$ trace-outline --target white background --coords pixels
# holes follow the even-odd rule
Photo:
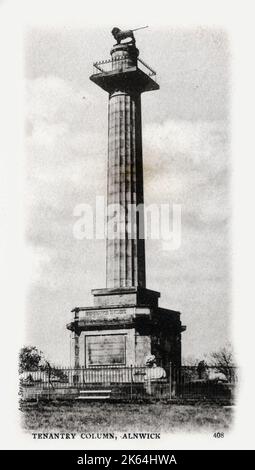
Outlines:
[[[0,159],[1,197],[0,201],[1,225],[0,261],[1,285],[1,324],[0,355],[1,364],[0,429],[0,448],[85,448],[85,441],[32,441],[31,436],[23,433],[19,423],[17,388],[17,360],[19,347],[22,343],[24,324],[24,304],[26,288],[29,279],[23,235],[24,229],[24,216],[22,197],[24,189],[24,167],[23,128],[24,124],[23,79],[24,74],[23,33],[26,27],[70,25],[80,27],[102,25],[109,27],[115,23],[134,24],[148,24],[159,26],[221,26],[229,31],[232,53],[232,123],[233,199],[234,222],[233,239],[233,264],[234,274],[233,297],[233,316],[234,342],[238,362],[241,368],[241,386],[239,392],[235,423],[232,431],[221,440],[214,439],[211,433],[186,435],[178,434],[165,436],[163,440],[144,443],[137,441],[126,441],[126,448],[156,447],[169,449],[208,448],[254,448],[254,329],[254,223],[253,219],[254,183],[254,76],[254,13],[251,1],[175,1],[139,2],[130,0],[126,3],[110,0],[106,2],[66,1],[0,1],[0,46],[1,50],[0,101],[1,134],[0,143]],[[116,443],[100,441],[100,448],[113,448]],[[98,441],[86,441],[86,446],[98,447]]]

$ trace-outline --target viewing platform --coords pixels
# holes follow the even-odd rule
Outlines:
[[[114,54],[112,58],[95,62],[93,65],[93,74],[89,77],[93,82],[109,93],[114,92],[116,88],[125,86],[125,89],[130,88],[130,89],[134,88],[141,93],[147,91],[158,90],[159,86],[156,79],[156,72],[151,67],[138,57],[138,51],[135,47],[137,54],[129,55],[119,55],[115,56]],[[113,48],[115,54],[117,48]]]

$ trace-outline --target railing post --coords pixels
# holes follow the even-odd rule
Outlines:
[[[130,396],[132,402],[133,396],[133,365],[130,366],[131,379],[130,392]]]
[[[50,393],[51,377],[51,368],[49,362],[48,365],[48,402],[50,399]]]
[[[169,365],[169,398],[171,401],[172,397],[172,362],[170,362]]]

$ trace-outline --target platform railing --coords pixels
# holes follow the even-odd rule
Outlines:
[[[138,69],[142,70],[146,74],[151,77],[156,77],[156,71],[154,70],[145,62],[142,59],[138,58],[134,60],[125,56],[121,56],[116,58],[99,61],[93,63],[93,74],[109,73],[115,70],[124,71],[130,68],[136,67]]]

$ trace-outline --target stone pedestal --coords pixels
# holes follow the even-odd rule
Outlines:
[[[73,310],[75,320],[67,326],[74,332],[76,345],[75,356],[75,363],[85,367],[112,365],[126,366],[135,365],[144,365],[147,357],[153,353],[156,357],[157,363],[166,368],[170,362],[180,366],[181,354],[181,332],[183,328],[180,321],[180,313],[158,307],[159,293],[142,288],[121,288],[119,289],[102,289],[92,291],[94,298],[94,307],[78,307]],[[79,347],[77,350],[77,338],[79,338]]]

